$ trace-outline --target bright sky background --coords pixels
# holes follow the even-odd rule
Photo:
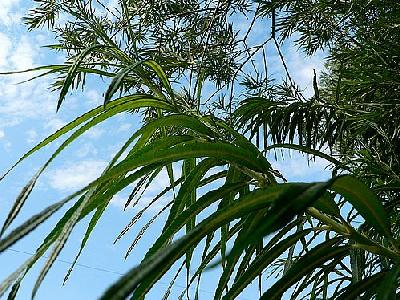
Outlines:
[[[123,211],[122,206],[128,193],[122,193],[115,198],[95,230],[69,281],[62,288],[62,281],[65,274],[78,251],[83,231],[86,227],[87,219],[79,224],[38,292],[37,299],[96,299],[104,290],[123,273],[139,262],[148,246],[152,244],[162,223],[163,217],[153,225],[128,259],[124,260],[124,254],[144,222],[140,222],[117,244],[113,246],[113,240],[139,209],[167,184],[166,176],[160,176],[156,182],[137,207]],[[85,92],[76,92],[68,97],[59,112],[55,112],[57,95],[49,91],[50,79],[44,78],[19,85],[14,84],[31,77],[31,75],[0,76],[0,174],[10,167],[20,156],[45,137],[90,108],[101,104],[106,83],[98,80],[89,81]],[[138,115],[121,115],[88,132],[59,157],[43,176],[14,224],[19,224],[28,217],[95,179],[132,131],[139,126]],[[15,70],[22,70],[41,65],[63,63],[62,58],[49,52],[39,46],[55,42],[46,32],[28,32],[20,20],[32,2],[28,0],[0,0],[0,72]],[[14,200],[21,189],[55,148],[54,144],[22,164],[0,183],[0,222],[3,222]],[[0,255],[0,280],[4,279],[33,253],[60,216],[60,212],[31,236],[13,246],[11,250]],[[306,158],[294,152],[291,159],[286,155],[285,160],[271,161],[274,166],[291,181],[316,181],[326,179],[329,175],[324,161],[318,159],[308,165]],[[290,44],[284,48],[289,67],[295,80],[304,87],[311,85],[313,67],[321,71],[322,65],[321,57],[306,59]],[[28,274],[17,299],[29,299],[32,288],[44,259]],[[217,270],[203,275],[200,299],[212,299],[213,295],[210,290],[215,284]],[[170,272],[153,290],[147,299],[160,299],[174,274]],[[185,284],[185,272],[181,274],[169,299],[176,299]],[[253,285],[239,299],[255,299],[255,289]],[[145,220],[149,219],[163,206],[161,205],[146,213]],[[167,196],[162,203],[168,201]],[[276,55],[274,61],[278,64]]]

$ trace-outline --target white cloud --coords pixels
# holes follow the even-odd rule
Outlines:
[[[44,128],[48,130],[51,133],[53,133],[62,127],[66,125],[66,122],[58,118],[53,118],[45,123]]]
[[[117,130],[118,132],[122,132],[130,130],[132,128],[132,124],[128,123],[125,123],[121,124],[119,128]]]
[[[38,138],[38,133],[33,129],[31,129],[27,131],[28,139],[27,137],[27,142],[30,143],[34,143],[36,142]]]
[[[5,137],[5,133],[4,130],[0,129],[0,139],[1,139]]]
[[[97,127],[92,127],[92,128],[88,130],[85,134],[86,137],[93,139],[97,139],[103,135],[105,130]]]
[[[110,202],[113,205],[120,208],[124,209],[125,203],[128,197],[125,197],[119,194],[118,194],[114,196],[113,197]],[[128,209],[131,209],[129,206]]]
[[[3,69],[4,66],[7,66],[7,59],[12,45],[11,42],[10,38],[5,34],[1,32],[0,33],[0,46],[1,44],[0,51],[0,66]]]
[[[19,0],[1,0],[0,3],[0,24],[2,24],[8,26],[14,23],[16,23],[20,21],[21,15],[16,9],[18,8]]]
[[[47,176],[50,186],[55,189],[62,191],[71,191],[76,190],[83,187],[89,183],[97,178],[105,168],[107,166],[107,162],[103,161],[89,160],[85,160],[87,161],[82,161],[75,164],[69,164],[62,168],[57,169],[49,172]]]
[[[54,94],[47,92],[48,81],[40,81],[32,82],[21,85],[16,88],[9,80],[0,81],[0,95],[1,99],[0,112],[0,126],[14,126],[29,119],[39,119],[46,120],[50,117],[54,117],[56,104]]]
[[[304,91],[305,96],[312,96],[314,93],[312,84],[314,75],[314,68],[317,75],[317,81],[320,74],[324,69],[324,59],[325,55],[322,51],[317,51],[314,55],[310,56],[305,55],[302,51],[296,47],[291,43],[285,50],[284,56],[289,69],[289,71],[295,83],[299,85]]]
[[[284,151],[284,159],[278,157],[278,160],[270,159],[271,164],[273,168],[279,171],[284,177],[290,181],[302,181],[306,182],[313,181],[325,180],[330,178],[331,172],[327,168],[330,164],[325,160],[321,158],[317,157],[313,160],[307,161],[306,155],[294,152],[289,156],[288,151]]]
[[[4,145],[4,149],[9,152],[11,150],[12,144],[10,141],[6,141]]]
[[[98,154],[98,152],[96,148],[95,148],[93,144],[89,143],[86,143],[82,145],[76,152],[77,157],[83,158],[84,157],[90,156],[93,157]]]
[[[15,70],[23,70],[34,67],[34,63],[33,62],[36,55],[37,55],[36,50],[33,46],[30,41],[31,39],[26,36],[22,36],[17,43],[12,55],[10,56],[10,60]]]
[[[0,76],[0,126],[5,127],[17,125],[23,121],[34,119],[48,120],[54,117],[56,104],[54,93],[48,92],[49,82],[47,78],[43,78],[18,85],[16,83],[27,79],[37,74],[29,73],[21,74]],[[38,45],[34,44],[34,37],[22,36],[13,38],[0,32],[0,71],[11,71],[27,69],[35,66],[35,62],[39,57]]]
[[[85,91],[85,97],[88,102],[91,106],[97,106],[103,103],[104,96],[103,98],[96,90],[92,89],[87,89],[89,90]]]

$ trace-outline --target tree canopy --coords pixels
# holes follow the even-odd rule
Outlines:
[[[160,172],[167,169],[170,185],[134,216],[116,239],[122,238],[142,216],[144,212],[170,190],[177,191],[171,201],[142,228],[127,252],[127,257],[154,220],[164,211],[169,213],[163,229],[138,266],[134,267],[104,292],[102,299],[143,299],[156,282],[178,262],[187,270],[187,292],[191,285],[198,285],[193,298],[197,299],[200,276],[207,276],[207,268],[218,263],[222,269],[213,299],[235,299],[254,279],[260,281],[260,299],[396,299],[399,279],[399,220],[398,216],[400,179],[399,66],[399,28],[400,4],[395,1],[324,0],[308,1],[287,0],[257,1],[244,0],[220,1],[179,0],[175,1],[119,0],[115,8],[96,0],[38,0],[24,21],[31,30],[44,26],[55,35],[56,43],[47,47],[65,54],[65,64],[38,67],[41,76],[57,75],[52,88],[59,90],[58,108],[62,107],[69,91],[80,86],[84,88],[86,75],[108,78],[110,83],[104,94],[104,104],[83,114],[41,142],[24,155],[2,178],[30,155],[59,139],[64,138],[56,151],[21,191],[1,229],[0,252],[4,251],[34,230],[64,205],[70,206],[30,259],[0,284],[0,297],[9,290],[9,299],[14,299],[25,276],[45,252],[51,251],[33,288],[33,297],[77,224],[91,214],[79,251],[64,280],[69,277],[94,228],[114,196],[125,188],[131,191],[125,206],[135,205]],[[27,200],[39,177],[60,153],[89,129],[122,112],[142,112],[143,122],[141,128],[134,132],[98,178],[82,189],[52,205],[12,230],[13,222]],[[330,161],[332,168],[332,178],[326,182],[288,183],[267,159],[267,153],[282,148],[298,150],[312,157],[318,156]],[[311,56],[320,50],[325,54],[326,68],[320,79],[314,71],[311,95],[305,94],[292,78],[281,47],[285,39],[294,39],[300,50]],[[268,45],[272,47],[279,59],[284,80],[270,72]],[[176,166],[183,170],[178,179],[174,172]],[[208,187],[205,195],[198,192],[200,187]],[[194,253],[201,253],[201,261],[194,260]],[[267,279],[273,282],[269,285],[261,285]],[[239,26],[244,19],[246,26]]]

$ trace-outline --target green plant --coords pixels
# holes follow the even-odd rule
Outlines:
[[[70,89],[80,83],[87,74],[94,74],[109,77],[111,82],[105,94],[104,104],[77,118],[27,152],[12,168],[46,145],[69,133],[67,138],[21,192],[4,223],[1,233],[0,248],[2,252],[32,231],[68,202],[71,206],[32,257],[0,285],[0,296],[11,287],[10,298],[15,297],[23,278],[44,252],[51,248],[51,253],[40,273],[33,291],[34,295],[78,222],[93,212],[74,265],[93,230],[114,195],[136,181],[137,183],[125,205],[131,205],[139,189],[148,187],[162,169],[167,169],[171,185],[154,199],[150,206],[169,190],[176,189],[176,195],[163,210],[169,208],[168,218],[161,233],[144,257],[142,262],[105,291],[102,299],[142,299],[159,279],[179,260],[183,259],[187,269],[193,268],[193,252],[199,250],[200,241],[206,241],[202,257],[193,276],[188,279],[188,287],[198,280],[216,257],[222,269],[214,299],[235,299],[253,279],[262,280],[276,273],[263,274],[264,270],[278,270],[278,278],[272,286],[260,291],[260,299],[280,299],[285,293],[293,299],[301,297],[350,299],[358,297],[384,299],[396,298],[399,270],[398,223],[396,213],[398,185],[395,144],[383,138],[389,134],[395,140],[396,128],[371,126],[375,114],[365,108],[365,98],[354,100],[354,91],[341,85],[342,80],[354,77],[359,73],[349,72],[344,75],[337,70],[337,62],[345,53],[350,60],[355,54],[352,48],[343,53],[339,51],[342,40],[335,34],[338,28],[322,25],[324,17],[310,27],[316,15],[334,19],[349,14],[351,21],[362,8],[357,1],[340,1],[331,5],[325,1],[308,2],[286,1],[260,2],[254,19],[264,13],[272,15],[272,40],[279,51],[277,32],[284,38],[294,31],[300,32],[300,42],[310,53],[327,44],[338,45],[332,52],[331,79],[325,79],[321,88],[314,77],[314,96],[306,100],[290,81],[274,85],[265,78],[259,82],[250,71],[243,80],[249,97],[235,106],[233,102],[233,89],[219,107],[217,99],[213,98],[214,107],[204,107],[202,87],[207,80],[215,82],[217,87],[225,82],[238,83],[237,73],[248,62],[247,56],[239,66],[224,64],[239,58],[217,49],[211,42],[222,41],[223,47],[234,46],[236,42],[224,17],[230,11],[251,9],[251,1],[221,2],[215,7],[206,2],[189,1],[186,6],[172,2],[159,7],[145,1],[139,7],[130,1],[121,1],[120,13],[113,22],[94,13],[91,1],[38,1],[37,7],[26,20],[32,28],[48,23],[54,26],[58,12],[68,13],[75,20],[60,30],[60,43],[50,47],[64,50],[69,56],[66,64],[40,67],[34,70],[61,76],[53,87],[60,89],[59,108]],[[141,110],[145,115],[143,126],[130,137],[98,179],[79,191],[44,210],[9,233],[5,234],[32,191],[38,178],[59,153],[87,130],[118,114]],[[339,175],[326,182],[304,183],[286,183],[265,157],[265,153],[275,148],[290,148],[326,159],[332,163],[337,174],[349,172],[353,175]],[[182,37],[179,25],[173,33],[163,22],[195,14],[190,30],[200,20],[209,19],[217,24],[215,31],[207,27],[199,44],[205,49],[197,59],[193,58],[197,51],[184,47],[195,42],[195,32]],[[194,88],[178,92],[171,80],[180,80],[185,72],[195,74]],[[145,41],[164,31],[162,42],[146,45]],[[202,221],[198,221],[199,214],[217,203],[215,210]],[[146,207],[121,232],[120,239],[141,216]],[[359,25],[357,17],[351,27],[339,27],[340,31],[350,32]],[[338,158],[319,151],[326,143]],[[184,57],[176,60],[176,47],[185,48]],[[369,132],[364,126],[375,129],[373,142],[367,139]],[[176,179],[173,166],[182,167],[182,176]],[[374,150],[386,157],[379,161],[370,155]],[[208,185],[208,192],[200,197],[196,190]],[[381,108],[390,115],[396,111],[382,103]],[[136,16],[146,16],[141,23],[132,24]],[[376,166],[386,165],[383,174],[376,171]],[[378,15],[381,6],[371,2]],[[357,216],[363,223],[359,226],[353,221]],[[182,236],[177,234],[184,227],[187,233]],[[76,33],[85,35],[87,39],[78,39]],[[219,172],[209,173],[214,167],[219,167]],[[144,12],[140,8],[149,6],[151,10]],[[146,225],[137,238],[145,234]],[[136,239],[126,255],[135,247]],[[114,97],[120,91],[124,96]],[[239,133],[238,128],[248,129]]]

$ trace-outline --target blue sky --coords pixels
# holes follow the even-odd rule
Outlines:
[[[139,262],[146,250],[154,241],[165,215],[155,222],[127,260],[123,258],[126,251],[141,226],[169,201],[167,196],[163,198],[160,205],[155,207],[146,214],[144,220],[140,222],[122,239],[114,246],[113,240],[137,211],[152,199],[167,183],[166,176],[161,175],[136,207],[124,211],[122,206],[127,196],[127,191],[117,195],[107,210],[83,253],[75,270],[67,284],[62,287],[62,280],[78,250],[82,236],[87,224],[87,219],[78,225],[38,293],[37,299],[95,299],[102,294],[103,290],[123,273]],[[27,79],[33,74],[25,74],[13,76],[0,76],[0,173],[6,170],[24,153],[42,139],[85,111],[102,103],[102,95],[107,83],[100,80],[89,80],[85,91],[69,95],[58,113],[56,113],[57,94],[48,91],[51,79],[45,78],[19,85],[14,84]],[[53,165],[44,173],[15,224],[19,224],[30,216],[96,178],[128,136],[140,125],[138,115],[127,114],[119,116],[88,132],[55,160]],[[32,3],[27,0],[0,0],[0,72],[26,69],[44,64],[55,64],[63,62],[63,58],[47,51],[42,45],[54,43],[53,37],[45,32],[27,32],[20,19]],[[2,222],[20,190],[57,146],[57,142],[23,163],[0,183],[0,222]],[[0,255],[0,280],[4,279],[33,253],[42,240],[65,210],[64,209],[42,226],[29,237],[16,244],[8,251]],[[272,165],[292,181],[317,181],[329,177],[329,171],[325,171],[326,163],[318,159],[308,165],[306,158],[294,152],[291,158],[286,154],[285,159],[271,160]],[[322,65],[321,57],[307,59],[290,44],[283,48],[294,79],[304,87],[311,84],[313,67],[321,71]],[[212,299],[212,289],[219,271],[214,269],[203,276],[200,299]],[[17,299],[29,299],[33,284],[44,261],[43,258],[28,275]],[[170,272],[156,286],[147,299],[160,299],[175,272]],[[185,285],[185,271],[181,273],[169,299],[176,299]],[[256,294],[256,287],[252,284],[239,299],[253,299]],[[276,55],[272,55],[269,63],[278,65]],[[277,66],[274,72],[282,72]]]

